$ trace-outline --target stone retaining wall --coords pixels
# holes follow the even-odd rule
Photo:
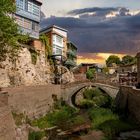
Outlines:
[[[9,107],[8,106],[8,94],[3,92],[0,92],[0,140],[15,140],[16,138],[15,133],[15,129],[14,129],[15,127],[13,118]]]
[[[123,86],[121,87],[116,99],[118,109],[119,109],[126,113],[128,116],[130,118],[139,124],[140,124],[140,90],[133,87],[125,86]]]
[[[57,96],[58,100],[61,96],[61,89],[60,85],[47,85],[43,86],[24,86],[9,88],[4,88],[4,90],[8,92],[9,96],[9,102],[8,102],[10,107],[13,112],[18,113],[16,114],[22,113],[26,115],[30,118],[36,118],[40,116],[45,115],[52,107],[54,102],[53,100],[53,96]]]

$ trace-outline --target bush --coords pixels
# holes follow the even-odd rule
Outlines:
[[[88,108],[92,107],[96,105],[94,101],[86,99],[82,99],[80,102],[80,107],[83,108]]]
[[[84,98],[89,99],[93,99],[93,97],[99,96],[103,94],[98,88],[95,88],[91,89],[85,89],[83,93]]]
[[[115,135],[121,133],[119,132],[128,131],[134,129],[134,126],[129,123],[121,121],[122,120],[116,119],[118,120],[108,120],[104,122],[98,126],[98,129],[102,130],[106,135],[107,136],[110,138],[113,137],[115,137]]]
[[[98,129],[99,125],[108,120],[118,120],[119,119],[118,115],[114,114],[113,113],[110,109],[99,108],[96,108],[89,110],[89,116],[92,121],[93,125],[93,128]]]
[[[80,125],[84,123],[85,123],[85,119],[81,116],[79,115],[77,116],[76,116],[71,119],[72,125]]]
[[[90,80],[94,79],[95,78],[95,74],[96,70],[94,69],[88,69],[88,71],[86,73],[86,78]]]
[[[107,140],[107,138],[111,140],[115,135],[123,131],[128,131],[133,129],[136,128],[134,123],[133,125],[125,121],[120,120],[119,116],[118,115],[113,113],[110,109],[98,108],[93,108],[95,109],[90,109],[89,112],[90,119],[92,120],[92,127],[93,129],[102,130],[105,134],[106,138]]]
[[[41,132],[41,131],[36,132],[32,131],[34,132],[29,132],[28,140],[40,140],[45,136],[45,132]]]
[[[40,118],[32,121],[30,125],[32,126],[36,126],[40,128],[41,129],[43,129],[49,127],[49,125],[47,119],[47,115],[45,116]]]
[[[62,107],[60,110],[55,110],[54,112],[50,113],[47,115],[47,119],[48,123],[52,126],[56,126],[54,125],[58,126],[63,129],[69,127],[71,123],[71,118],[73,118],[77,112],[77,110],[73,108],[68,106],[66,106]]]
[[[106,107],[110,106],[111,102],[109,101],[111,101],[109,96],[105,95],[100,89],[96,88],[92,89],[86,89],[83,93],[84,98],[85,99],[81,100],[80,105],[82,107],[88,108],[90,107],[94,107],[92,106],[96,107],[98,106],[101,107]]]

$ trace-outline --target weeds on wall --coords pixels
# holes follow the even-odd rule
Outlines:
[[[52,54],[52,50],[50,45],[49,44],[49,40],[48,36],[47,36],[44,34],[40,35],[40,38],[39,38],[45,46],[45,52],[46,62],[48,59],[49,58],[50,63],[51,65],[53,63],[52,59],[48,57],[51,56]]]
[[[31,56],[32,64],[36,65],[37,59],[38,54],[35,50],[29,49]]]

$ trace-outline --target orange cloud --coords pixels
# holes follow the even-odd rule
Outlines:
[[[120,54],[106,53],[82,53],[84,54],[79,54],[77,58],[77,64],[84,63],[96,63],[100,64],[105,65],[105,60],[111,55],[116,55],[120,57],[121,58],[125,55],[127,54]]]

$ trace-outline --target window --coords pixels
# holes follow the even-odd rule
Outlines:
[[[28,3],[28,12],[32,13],[32,4],[29,0]]]
[[[57,48],[56,49],[56,54],[58,54],[62,55],[62,50]]]
[[[56,35],[56,42],[60,44],[64,43],[63,42],[63,38],[60,36]]]
[[[29,1],[28,2],[28,12],[29,12],[37,16],[41,15],[40,14],[40,7],[34,3]]]
[[[39,24],[35,22],[32,22],[32,30],[35,30],[33,31],[38,32],[39,30]]]
[[[33,5],[33,14],[39,16],[40,12],[40,10],[39,6],[38,6],[34,4]]]
[[[57,55],[62,55],[62,48],[58,47],[60,46],[54,45],[53,46],[53,53],[54,55],[59,54]]]
[[[16,0],[17,9],[18,9],[21,10],[19,9],[23,10],[24,8],[24,0]]]

